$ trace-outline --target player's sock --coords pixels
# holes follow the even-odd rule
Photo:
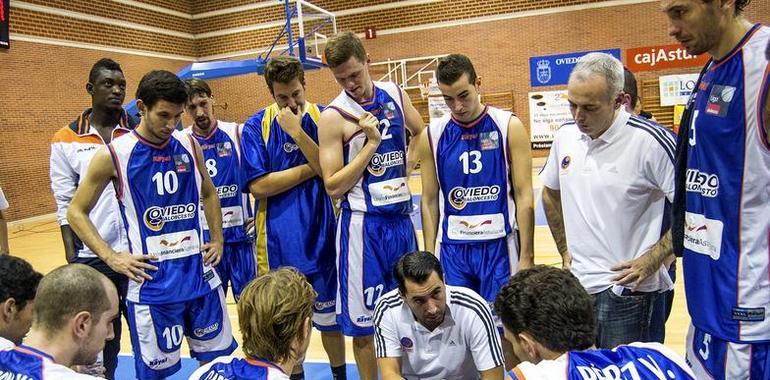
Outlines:
[[[299,372],[301,373],[294,373],[290,375],[290,379],[293,380],[304,380],[304,372]]]
[[[342,365],[337,367],[331,366],[332,376],[333,374],[333,380],[346,380],[346,365],[344,364]]]

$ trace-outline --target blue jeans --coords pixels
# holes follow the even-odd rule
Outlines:
[[[650,329],[653,307],[659,295],[659,292],[635,292],[625,288],[621,296],[616,295],[611,288],[593,295],[595,301],[594,306],[595,315],[597,319],[597,333],[596,344],[597,348],[610,349],[622,344],[627,344],[633,342],[650,342]]]
[[[671,313],[674,296],[674,289],[660,293],[653,307],[650,329],[650,341],[664,343],[665,337],[665,324]],[[674,283],[676,280],[676,262],[673,262],[669,270],[669,275]]]

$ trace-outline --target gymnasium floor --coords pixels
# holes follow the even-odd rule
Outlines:
[[[65,263],[58,225],[54,216],[51,215],[9,225],[10,248],[12,253],[27,260],[40,272],[46,273]],[[533,159],[533,183],[536,201],[535,260],[537,264],[560,265],[561,261],[547,225],[540,200],[540,192],[542,185],[537,175],[544,162],[543,158]],[[667,323],[666,345],[680,354],[684,354],[684,340],[689,322],[689,317],[686,311],[681,274],[678,273],[673,310]],[[308,351],[305,372],[307,379],[332,379],[327,359],[320,340],[320,334],[314,333],[311,338],[311,343]],[[124,338],[121,343],[122,349],[117,376],[119,380],[135,379],[129,338],[124,326]],[[186,378],[197,367],[197,363],[189,357],[186,345],[182,350],[183,356],[188,356],[183,361],[183,369],[169,380]],[[236,307],[231,295],[228,295],[228,310],[236,338],[240,341],[240,335]],[[348,379],[357,379],[350,339],[347,343]],[[410,179],[410,186],[417,201],[421,192],[421,184],[419,176],[416,172]],[[421,234],[419,215],[415,214],[413,218],[417,224],[420,242]],[[41,193],[50,189],[40,189]],[[235,354],[242,355],[239,349]]]

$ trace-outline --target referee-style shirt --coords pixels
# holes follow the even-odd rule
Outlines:
[[[560,191],[567,245],[572,257],[572,271],[589,293],[595,294],[610,288],[617,273],[610,270],[614,265],[639,257],[660,239],[663,229],[665,201],[673,199],[673,164],[675,144],[673,134],[663,127],[645,119],[631,115],[621,107],[611,126],[599,138],[593,139],[580,131],[574,122],[567,123],[557,131],[547,162],[539,176],[546,187]],[[638,290],[647,292],[670,289],[673,283],[662,265],[657,274],[643,281]]]
[[[443,323],[431,332],[416,321],[409,307],[403,300],[397,288],[389,292],[378,300],[373,319],[375,331],[375,353],[378,358],[392,357],[401,358],[401,373],[405,379],[465,379],[478,378],[479,372],[488,370],[503,365],[503,355],[500,341],[500,337],[487,302],[475,292],[467,288],[446,285],[446,314]]]

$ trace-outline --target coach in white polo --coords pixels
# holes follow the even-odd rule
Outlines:
[[[443,270],[437,258],[429,252],[413,252],[402,256],[392,271],[399,287],[382,296],[378,301],[373,315],[375,350],[378,365],[383,380],[398,379],[502,379],[504,362],[499,333],[497,329],[487,302],[475,292],[467,288],[445,285],[443,281]]]
[[[563,268],[569,268],[595,300],[595,309],[598,322],[597,347],[608,348],[637,341],[650,341],[650,325],[664,323],[662,317],[652,321],[651,310],[658,293],[672,288],[672,282],[661,259],[671,251],[670,239],[660,239],[667,230],[668,215],[664,215],[665,202],[673,199],[673,164],[675,144],[673,134],[657,124],[630,114],[623,107],[624,72],[622,64],[615,57],[602,53],[591,53],[580,59],[570,75],[567,93],[574,122],[566,123],[557,131],[547,162],[539,176],[543,183],[543,203],[549,226],[563,260]]]

